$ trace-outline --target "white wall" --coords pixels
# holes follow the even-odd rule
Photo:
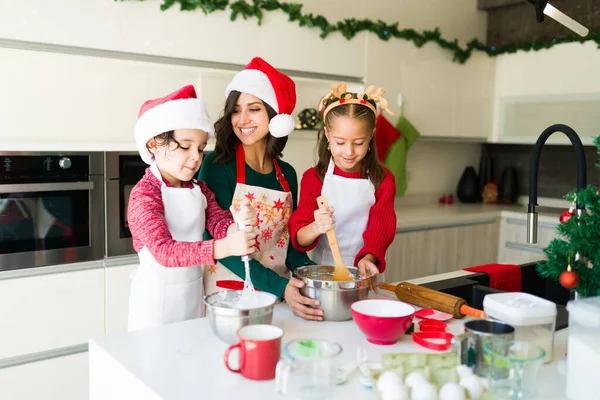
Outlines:
[[[385,87],[393,111],[398,112],[397,95],[402,94],[405,101],[405,113],[424,135],[453,136],[486,136],[491,128],[487,117],[478,112],[473,117],[463,110],[479,105],[492,98],[493,60],[479,56],[463,65],[452,63],[451,54],[431,43],[420,49],[402,40],[381,41],[375,35],[362,33],[349,42],[337,33],[322,41],[317,29],[302,28],[288,22],[284,13],[266,13],[262,27],[255,20],[230,22],[228,11],[205,16],[200,11],[180,12],[176,6],[166,12],[159,10],[161,1],[65,0],[0,1],[0,39],[11,39],[241,64],[245,63],[258,54],[280,68],[365,77],[365,83]],[[193,68],[150,65],[146,63],[37,53],[33,56],[16,50],[0,49],[0,85],[4,93],[0,105],[0,147],[16,148],[24,142],[37,144],[36,148],[59,149],[61,145],[57,135],[84,148],[93,138],[112,137],[103,144],[106,148],[131,147],[131,131],[140,101],[186,82],[200,84],[202,96],[215,96],[217,104],[221,102],[220,83],[215,84],[199,77]],[[406,0],[391,2],[387,0],[306,0],[304,11],[325,15],[332,21],[347,17],[379,19],[390,22],[399,21],[399,28],[430,29],[438,26],[446,39],[458,38],[462,44],[473,37],[484,38],[486,28],[486,15],[476,9],[476,0]],[[470,162],[463,144],[429,143],[416,144],[410,153],[408,170],[412,172],[407,194],[439,193],[455,186],[461,173],[449,177],[452,171],[462,171]],[[296,154],[312,154],[313,141],[291,139],[285,156],[294,158],[300,176],[309,159]],[[478,145],[470,145],[468,153],[478,157]],[[315,90],[315,103],[323,90]],[[48,136],[52,141],[39,141]]]

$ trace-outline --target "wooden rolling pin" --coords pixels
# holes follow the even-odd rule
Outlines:
[[[330,247],[334,260],[334,281],[349,281],[354,279],[348,268],[346,267],[341,255],[334,230],[330,228],[326,233]],[[321,209],[328,209],[328,204],[324,195],[317,198],[318,207]]]
[[[466,301],[462,298],[410,283],[406,282],[401,282],[396,286],[386,283],[379,284],[379,287],[386,290],[393,291],[400,300],[423,308],[430,308],[453,315],[454,318],[462,318],[466,315],[481,319],[485,319],[485,312],[468,306]]]

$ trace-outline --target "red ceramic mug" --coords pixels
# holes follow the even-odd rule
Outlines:
[[[239,373],[246,378],[256,380],[267,380],[275,378],[276,365],[280,358],[283,330],[277,326],[269,325],[251,325],[241,328],[237,331],[238,343],[228,347],[224,355],[224,361],[227,368],[233,372]],[[229,360],[230,352],[237,348],[239,351],[239,369],[233,369],[229,364]]]

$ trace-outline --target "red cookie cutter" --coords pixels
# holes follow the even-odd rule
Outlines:
[[[434,331],[426,331],[422,332],[413,332],[412,334],[414,342],[428,349],[439,351],[444,351],[449,349],[451,345],[454,335],[448,332]],[[431,339],[438,340],[443,340],[443,343],[439,343],[431,341]]]
[[[420,327],[420,331],[424,332],[425,331],[439,331],[443,332],[446,330],[447,324],[441,321],[432,319],[430,320],[423,320],[418,323],[419,327]]]

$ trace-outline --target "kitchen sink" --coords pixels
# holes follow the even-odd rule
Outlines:
[[[555,303],[557,307],[556,330],[562,329],[568,327],[568,315],[566,309],[566,304],[570,299],[571,294],[570,291],[562,287],[559,283],[547,278],[540,277],[536,270],[536,262],[519,265],[522,269],[522,275],[521,288],[522,292],[531,294],[546,299]],[[476,273],[469,276],[442,280],[423,284],[422,286],[446,293],[465,299],[469,305],[475,308],[483,309],[483,300],[486,294],[503,292],[489,287],[489,276],[484,273]]]

